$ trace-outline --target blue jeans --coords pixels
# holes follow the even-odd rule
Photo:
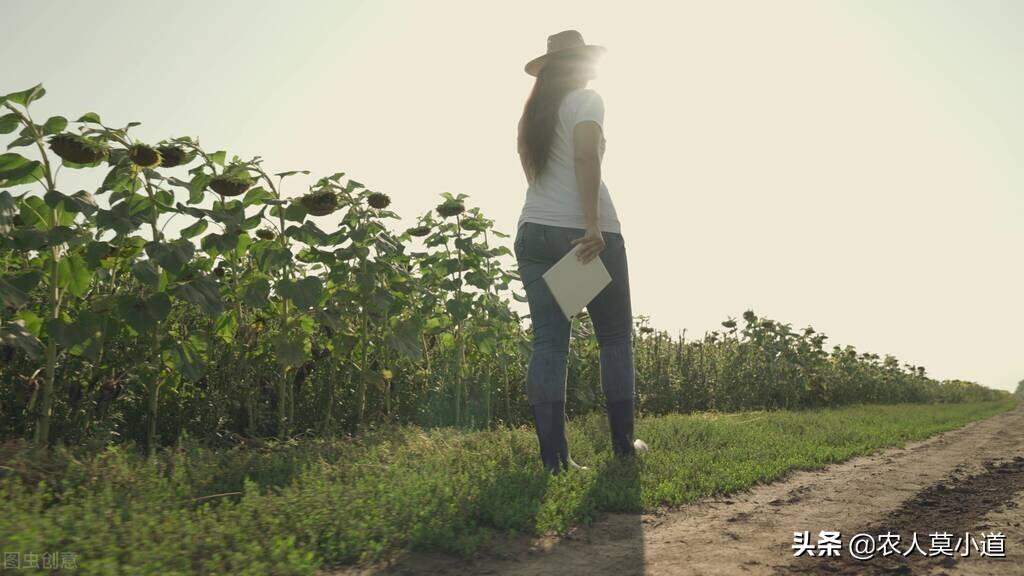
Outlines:
[[[559,227],[524,221],[517,232],[514,247],[519,273],[526,292],[533,328],[533,346],[527,374],[527,395],[531,406],[544,402],[564,402],[566,398],[567,360],[571,331],[571,326],[542,278],[543,273],[574,247],[570,241],[585,235],[584,229]],[[603,391],[608,401],[634,399],[635,379],[632,345],[632,317],[626,255],[623,236],[617,233],[603,232],[606,246],[599,255],[613,280],[587,306],[599,345],[600,378]]]

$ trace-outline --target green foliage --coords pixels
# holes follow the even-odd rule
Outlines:
[[[26,150],[0,154],[0,224],[0,408],[0,439],[33,434],[50,445],[49,427],[64,442],[145,440],[151,450],[186,433],[206,438],[227,432],[284,437],[297,433],[329,436],[368,430],[386,423],[489,428],[528,421],[524,382],[529,353],[529,329],[511,306],[519,276],[504,264],[512,252],[496,240],[507,237],[462,194],[441,193],[441,202],[404,231],[393,230],[392,198],[338,172],[315,179],[305,193],[284,192],[285,180],[308,170],[267,173],[259,156],[249,160],[202,148],[196,139],[178,136],[148,145],[129,135],[137,121],[116,129],[91,112],[72,122],[57,114],[36,125],[29,111],[46,92],[39,86],[3,97],[0,129]],[[748,311],[742,328],[732,318],[700,340],[675,339],[637,319],[635,346],[640,411],[647,413],[838,406],[858,402],[959,402],[993,398],[998,394],[966,381],[936,382],[922,368],[836,346],[826,351],[824,336],[809,328],[801,332]],[[568,411],[578,416],[601,408],[598,350],[588,318],[575,321],[570,360]],[[56,181],[58,164],[96,174],[97,188],[65,194]],[[180,224],[178,237],[166,237],[164,229],[172,219]]]

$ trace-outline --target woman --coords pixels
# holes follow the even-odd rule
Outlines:
[[[570,29],[548,37],[547,53],[527,63],[525,72],[537,78],[519,123],[518,152],[529,185],[514,244],[519,272],[526,292],[533,326],[533,347],[527,374],[527,393],[535,421],[543,466],[554,474],[570,469],[585,469],[570,458],[565,430],[567,362],[571,326],[540,276],[578,243],[582,245],[577,256],[585,263],[599,256],[613,281],[587,305],[600,349],[600,371],[615,456],[627,457],[647,447],[641,440],[633,440],[635,387],[632,348],[632,317],[625,247],[615,209],[600,174],[604,148],[603,126],[604,106],[599,94],[585,85],[596,76],[596,61],[605,48],[585,44],[579,32]]]

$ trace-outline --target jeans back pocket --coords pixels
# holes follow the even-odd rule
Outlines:
[[[525,222],[520,228],[516,238],[517,258],[521,260],[536,261],[546,261],[550,259],[547,234],[547,226],[532,222]]]
[[[519,260],[523,258],[523,244],[525,237],[525,229],[528,223],[523,223],[518,228],[514,239],[513,250],[516,259]]]

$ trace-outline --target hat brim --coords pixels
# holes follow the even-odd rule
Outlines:
[[[526,73],[532,76],[536,76],[542,67],[551,57],[576,54],[596,58],[602,55],[606,52],[606,48],[598,45],[580,45],[550,53],[547,53],[531,60],[525,65],[524,69]]]

